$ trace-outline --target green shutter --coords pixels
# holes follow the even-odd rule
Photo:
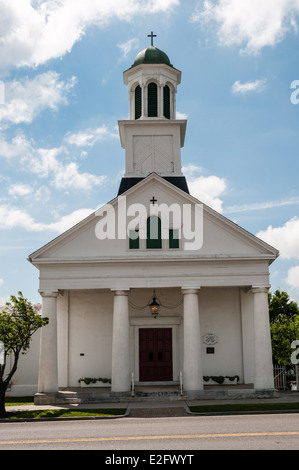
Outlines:
[[[140,118],[142,114],[142,91],[140,86],[138,85],[135,90],[135,118],[136,120]]]
[[[161,221],[158,217],[154,216],[147,218],[147,248],[150,249],[158,249],[162,248],[161,227]]]
[[[148,86],[148,117],[157,117],[158,115],[157,96],[157,86],[155,83],[151,82]]]
[[[130,230],[129,235],[129,249],[139,249],[139,230]]]
[[[168,119],[170,119],[170,89],[167,84],[164,88],[163,97],[163,107],[164,117]]]
[[[175,229],[170,229],[169,232],[169,248],[179,248],[179,231]]]

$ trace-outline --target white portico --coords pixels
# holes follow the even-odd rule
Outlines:
[[[268,311],[269,265],[279,256],[277,251],[199,201],[189,194],[187,183],[181,171],[181,149],[184,145],[186,121],[175,119],[175,97],[182,74],[171,65],[166,54],[152,46],[138,54],[132,67],[123,74],[129,93],[130,115],[128,120],[119,122],[121,144],[126,153],[126,169],[116,198],[69,230],[31,255],[29,259],[39,270],[43,312],[51,321],[42,329],[39,382],[39,393],[47,400],[55,400],[59,388],[76,387],[81,377],[107,377],[111,379],[111,394],[124,395],[130,394],[133,379],[135,384],[178,384],[182,373],[184,392],[189,396],[203,396],[205,376],[239,376],[239,382],[255,390],[273,391],[273,373]],[[152,316],[149,305],[154,298],[160,306],[157,317]]]

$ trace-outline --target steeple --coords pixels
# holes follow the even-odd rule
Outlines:
[[[175,119],[176,111],[176,99],[177,87],[181,82],[181,72],[173,67],[167,54],[156,47],[153,46],[153,37],[157,37],[152,33],[147,37],[151,37],[151,45],[138,53],[132,66],[124,72],[124,82],[128,87],[129,93],[130,111],[129,115],[132,120],[148,118],[158,118]]]
[[[181,172],[181,148],[183,147],[187,120],[176,120],[176,99],[177,87],[181,82],[181,72],[173,67],[167,54],[153,45],[153,38],[157,36],[152,33],[147,36],[151,38],[151,45],[138,53],[131,67],[124,72],[124,83],[128,86],[129,100],[129,120],[118,121],[122,147],[126,150],[126,167],[119,194],[129,187],[132,181],[136,182],[154,172],[172,182],[179,182],[180,188],[188,192],[186,181]],[[131,182],[124,180],[129,177]]]

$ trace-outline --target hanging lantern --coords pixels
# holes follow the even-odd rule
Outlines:
[[[150,310],[153,317],[154,318],[158,317],[160,305],[157,301],[156,298],[155,290],[154,289],[153,297],[151,303],[149,305]]]

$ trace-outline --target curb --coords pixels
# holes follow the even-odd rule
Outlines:
[[[246,415],[267,414],[288,414],[299,413],[299,410],[266,410],[256,411],[258,410],[252,411],[229,411],[204,412],[200,413],[196,412],[191,412],[190,409],[187,413],[193,416],[210,416],[241,415]]]

